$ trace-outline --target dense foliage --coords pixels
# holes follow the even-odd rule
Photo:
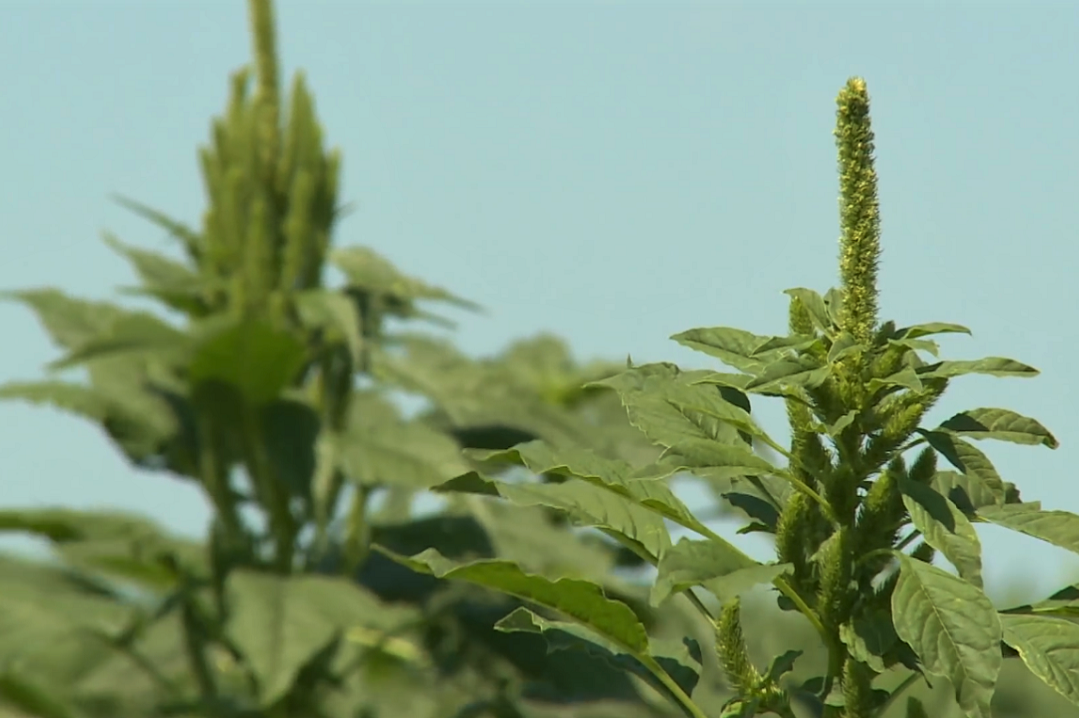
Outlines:
[[[791,289],[790,332],[773,338],[730,328],[690,329],[674,339],[717,358],[740,373],[680,369],[672,364],[578,366],[560,340],[545,336],[517,342],[495,358],[469,359],[419,323],[449,324],[432,306],[471,308],[470,302],[404,274],[367,247],[337,247],[339,153],[327,150],[302,74],[282,102],[270,2],[250,0],[257,72],[234,74],[229,105],[200,156],[209,205],[197,230],[129,199],[122,202],[180,240],[183,262],[106,238],[132,264],[140,283],[130,291],[158,302],[183,321],[44,288],[8,294],[31,308],[64,354],[51,368],[83,367],[88,383],[48,380],[3,384],[0,397],[54,405],[95,423],[134,467],[193,485],[214,509],[204,542],[174,537],[137,515],[52,509],[0,511],[0,530],[32,533],[51,542],[58,561],[42,564],[6,557],[0,564],[0,716],[423,717],[460,716],[814,716],[944,715],[940,692],[947,685],[962,713],[986,717],[1004,659],[1016,657],[1065,699],[1079,705],[1079,587],[1068,587],[1042,602],[997,612],[981,590],[981,552],[974,523],[992,522],[1079,552],[1079,517],[1024,502],[971,440],[995,439],[1054,448],[1057,440],[1039,422],[1003,409],[969,409],[928,430],[919,423],[954,378],[968,373],[1028,377],[1037,371],[1014,360],[937,361],[933,334],[968,330],[942,323],[900,328],[875,316],[879,232],[866,85],[853,79],[840,95],[837,133],[842,188],[841,288],[825,293]],[[777,561],[757,563],[719,536],[676,496],[670,481],[688,474],[705,483],[746,526],[774,537]],[[761,430],[750,412],[757,396],[786,401],[792,437],[786,446]],[[1031,715],[1031,698],[999,699],[995,715]],[[899,703],[900,692],[932,676],[944,677],[933,700],[921,689]],[[441,498],[437,509],[417,516],[413,501],[420,492]],[[770,585],[775,605],[741,598]],[[422,400],[415,414],[400,409],[402,393]],[[1064,716],[1068,703],[1058,699],[1039,714]],[[333,288],[323,278],[330,265],[346,279]],[[938,553],[954,566],[956,575],[932,564]],[[768,651],[779,655],[762,671],[757,660]],[[672,525],[696,535],[674,541]]]

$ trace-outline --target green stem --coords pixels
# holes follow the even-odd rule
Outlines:
[[[350,505],[344,551],[345,555],[344,568],[347,574],[351,575],[361,566],[369,551],[369,528],[366,518],[367,504],[371,494],[371,488],[364,486],[357,486]]]
[[[837,518],[831,506],[820,494],[796,477],[786,472],[777,472],[777,476],[791,484],[797,490],[811,498],[819,505],[826,518],[834,524],[838,523]]]
[[[207,705],[213,705],[217,698],[217,688],[205,654],[203,640],[203,631],[196,612],[190,602],[190,597],[185,597],[181,610],[181,616],[183,631],[184,647],[189,666],[194,674],[202,702]]]
[[[267,505],[263,507],[268,511],[270,528],[274,538],[275,550],[274,564],[277,571],[286,575],[292,572],[295,546],[296,527],[289,503],[288,493],[273,471],[273,467],[266,453],[266,447],[259,430],[258,411],[245,406],[242,427],[245,449],[245,456],[247,468],[254,482],[260,489],[260,493]]]
[[[637,657],[641,662],[678,701],[688,715],[694,718],[709,718],[670,676],[666,673],[654,658],[648,655]]]

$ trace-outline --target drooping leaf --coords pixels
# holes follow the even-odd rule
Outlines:
[[[1003,628],[1003,641],[1016,650],[1031,672],[1074,704],[1079,706],[1079,624],[1063,619],[1044,616],[1001,614],[1000,618]]]
[[[585,450],[566,450],[556,452],[541,441],[523,444],[502,452],[472,452],[476,456],[486,461],[515,463],[524,466],[536,474],[551,474],[575,477],[616,493],[687,528],[705,534],[710,533],[661,479],[674,472],[671,467],[660,467],[658,477],[635,478],[639,472],[625,462],[605,459]]]
[[[513,484],[486,479],[472,471],[434,488],[438,491],[458,491],[501,496],[518,506],[546,506],[565,512],[578,524],[609,529],[640,543],[653,557],[660,557],[671,545],[669,534],[660,516],[613,492],[578,479],[571,479],[559,484],[521,483]]]
[[[982,587],[981,545],[978,536],[973,526],[960,509],[945,497],[929,486],[901,477],[899,485],[903,501],[910,515],[914,527],[920,531],[926,543],[938,550],[955,566],[961,577],[978,587]]]
[[[228,595],[233,609],[232,618],[227,628],[230,637],[245,656],[259,682],[260,705],[270,705],[288,691],[299,669],[342,632],[358,627],[378,631],[385,636],[416,619],[417,615],[410,609],[388,606],[352,583],[342,579],[314,576],[280,576],[236,569],[228,577]]]
[[[937,430],[946,430],[975,439],[994,439],[1021,444],[1035,445],[1042,444],[1054,449],[1060,445],[1053,435],[1038,421],[1005,409],[991,408],[977,408],[956,414],[940,425]]]
[[[560,612],[574,619],[620,647],[636,655],[644,655],[648,650],[648,636],[638,617],[626,604],[606,597],[599,585],[579,579],[564,578],[554,581],[544,577],[527,574],[512,562],[497,560],[484,560],[462,563],[445,558],[436,550],[430,549],[411,557],[401,556],[376,545],[375,549],[418,572],[430,573],[440,578],[466,581],[497,590]]]
[[[658,574],[650,595],[650,602],[657,607],[672,594],[680,592],[697,585],[702,585],[723,601],[733,598],[759,584],[771,582],[778,576],[791,570],[791,564],[762,564],[753,560],[726,544],[708,540],[697,541],[683,538],[662,557],[658,569]]]
[[[1040,372],[1032,367],[1011,359],[996,357],[989,357],[984,359],[965,361],[944,361],[927,365],[917,370],[919,375],[922,379],[931,378],[942,378],[946,379],[969,374],[981,374],[1002,377],[1034,377]]]
[[[627,653],[624,648],[604,639],[575,623],[548,620],[521,606],[495,624],[495,630],[507,632],[523,632],[543,635],[547,641],[549,652],[564,650],[581,650],[602,658],[617,669],[631,672],[647,682],[662,694],[668,694],[667,689],[641,661],[639,656]],[[699,679],[701,670],[701,659],[699,647],[690,639],[686,639],[690,644],[651,640],[648,654],[675,681],[684,692],[691,694]]]
[[[940,569],[900,554],[900,575],[891,600],[893,620],[897,635],[915,651],[928,672],[948,679],[954,687],[956,699],[964,712],[974,718],[991,718],[990,703],[1002,662],[999,647],[1002,636],[1001,624],[990,601],[979,588]]]
[[[979,517],[996,524],[1025,534],[1073,552],[1079,554],[1079,515],[1059,510],[1042,510],[1039,502],[986,506],[979,508],[977,512]]]

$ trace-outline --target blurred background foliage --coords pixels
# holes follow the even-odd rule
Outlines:
[[[426,490],[479,466],[462,449],[503,449],[537,437],[556,447],[582,447],[639,465],[656,459],[656,449],[630,425],[615,392],[581,388],[621,370],[622,362],[579,363],[556,336],[517,340],[496,356],[476,359],[458,352],[442,330],[453,325],[436,308],[477,309],[465,299],[401,272],[367,246],[333,246],[338,222],[345,212],[336,193],[342,155],[326,148],[312,98],[301,73],[283,98],[278,75],[272,9],[268,0],[250,0],[255,61],[232,77],[230,102],[198,154],[209,203],[200,228],[189,227],[130,199],[121,202],[180,241],[184,262],[106,237],[108,245],[131,262],[139,283],[123,292],[157,301],[161,312],[137,311],[121,303],[80,300],[54,288],[13,291],[6,296],[31,308],[62,353],[45,379],[4,383],[0,398],[51,405],[96,424],[117,450],[152,479],[190,481],[214,508],[214,520],[201,542],[172,536],[144,517],[113,511],[0,509],[0,531],[38,536],[52,547],[51,561],[0,556],[0,718],[130,718],[150,716],[505,717],[670,715],[670,706],[614,657],[576,646],[550,647],[538,634],[497,632],[493,625],[520,603],[485,590],[418,574],[368,549],[373,542],[408,555],[433,547],[450,558],[503,557],[545,576],[603,576],[606,593],[631,605],[657,640],[690,637],[710,646],[711,630],[679,598],[658,609],[648,606],[648,575],[638,557],[601,534],[539,507],[509,507],[475,496],[432,497]],[[825,660],[809,626],[761,592],[743,607],[751,653],[760,660],[794,647],[807,650],[794,679],[819,673]],[[1060,717],[1079,714],[1014,661],[1008,661],[994,703],[995,716]],[[728,697],[710,653],[689,642],[684,647],[703,667],[687,679],[699,704],[713,715]],[[944,684],[924,693],[933,716],[955,716]],[[85,368],[86,382],[60,380],[58,369]],[[719,518],[727,515],[719,486],[710,486]],[[1006,606],[1035,599],[1017,585]],[[331,265],[345,278],[338,287],[324,281]],[[558,476],[519,476],[516,481],[558,481]]]

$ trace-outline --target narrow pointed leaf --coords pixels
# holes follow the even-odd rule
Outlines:
[[[914,339],[935,334],[950,333],[961,333],[970,335],[971,331],[966,327],[961,325],[949,323],[934,322],[915,325],[898,329],[893,337],[896,339]]]
[[[940,425],[939,430],[946,430],[975,439],[994,439],[1021,444],[1035,445],[1042,444],[1053,449],[1058,447],[1059,443],[1050,431],[1036,420],[1005,409],[993,408],[977,408],[956,414]]]
[[[604,638],[637,655],[644,655],[648,650],[649,642],[645,628],[631,608],[624,603],[606,597],[599,585],[579,579],[563,578],[553,581],[544,577],[525,573],[513,562],[498,560],[483,560],[467,563],[453,561],[444,557],[436,549],[428,549],[412,557],[402,556],[376,545],[375,549],[392,559],[418,572],[431,574],[439,578],[465,581],[494,589],[563,613],[591,629]]]
[[[504,632],[525,632],[543,635],[548,642],[548,653],[560,650],[582,650],[600,657],[619,670],[628,670],[647,682],[661,693],[666,694],[666,689],[642,663],[642,656],[626,653],[624,648],[605,640],[587,629],[575,623],[548,620],[523,607],[519,607],[495,625],[496,630]],[[651,640],[648,654],[688,695],[692,692],[699,680],[701,669],[699,646],[695,656],[686,645],[672,641]]]
[[[1040,616],[1002,614],[1000,618],[1004,632],[1004,642],[1016,650],[1031,672],[1074,704],[1079,706],[1079,624],[1064,619]]]
[[[894,625],[898,636],[914,650],[928,672],[947,678],[953,686],[956,699],[963,711],[974,718],[991,718],[990,703],[1002,662],[999,646],[1002,636],[1001,624],[990,601],[979,588],[940,569],[900,554],[900,575],[891,600]]]
[[[658,559],[671,545],[669,534],[661,516],[612,491],[578,479],[570,479],[562,483],[525,483],[513,484],[486,479],[472,471],[437,487],[434,491],[461,491],[480,494],[499,495],[518,506],[546,506],[567,513],[577,524],[608,529],[639,543],[652,557]]]
[[[1014,504],[987,506],[978,509],[978,516],[993,523],[1025,534],[1073,552],[1079,554],[1079,515],[1059,510],[1041,510],[1040,503]]]
[[[550,474],[575,477],[618,494],[685,527],[706,535],[710,533],[675,494],[662,479],[674,473],[675,467],[659,466],[655,477],[633,478],[639,474],[626,462],[606,459],[586,450],[567,449],[555,451],[543,442],[532,441],[501,452],[469,452],[474,456],[486,461],[509,462],[524,466],[536,474]]]
[[[921,378],[951,378],[969,374],[981,374],[1002,377],[1034,377],[1040,372],[1033,367],[1011,359],[996,357],[983,358],[985,359],[966,361],[944,361],[924,366],[917,371]]]

